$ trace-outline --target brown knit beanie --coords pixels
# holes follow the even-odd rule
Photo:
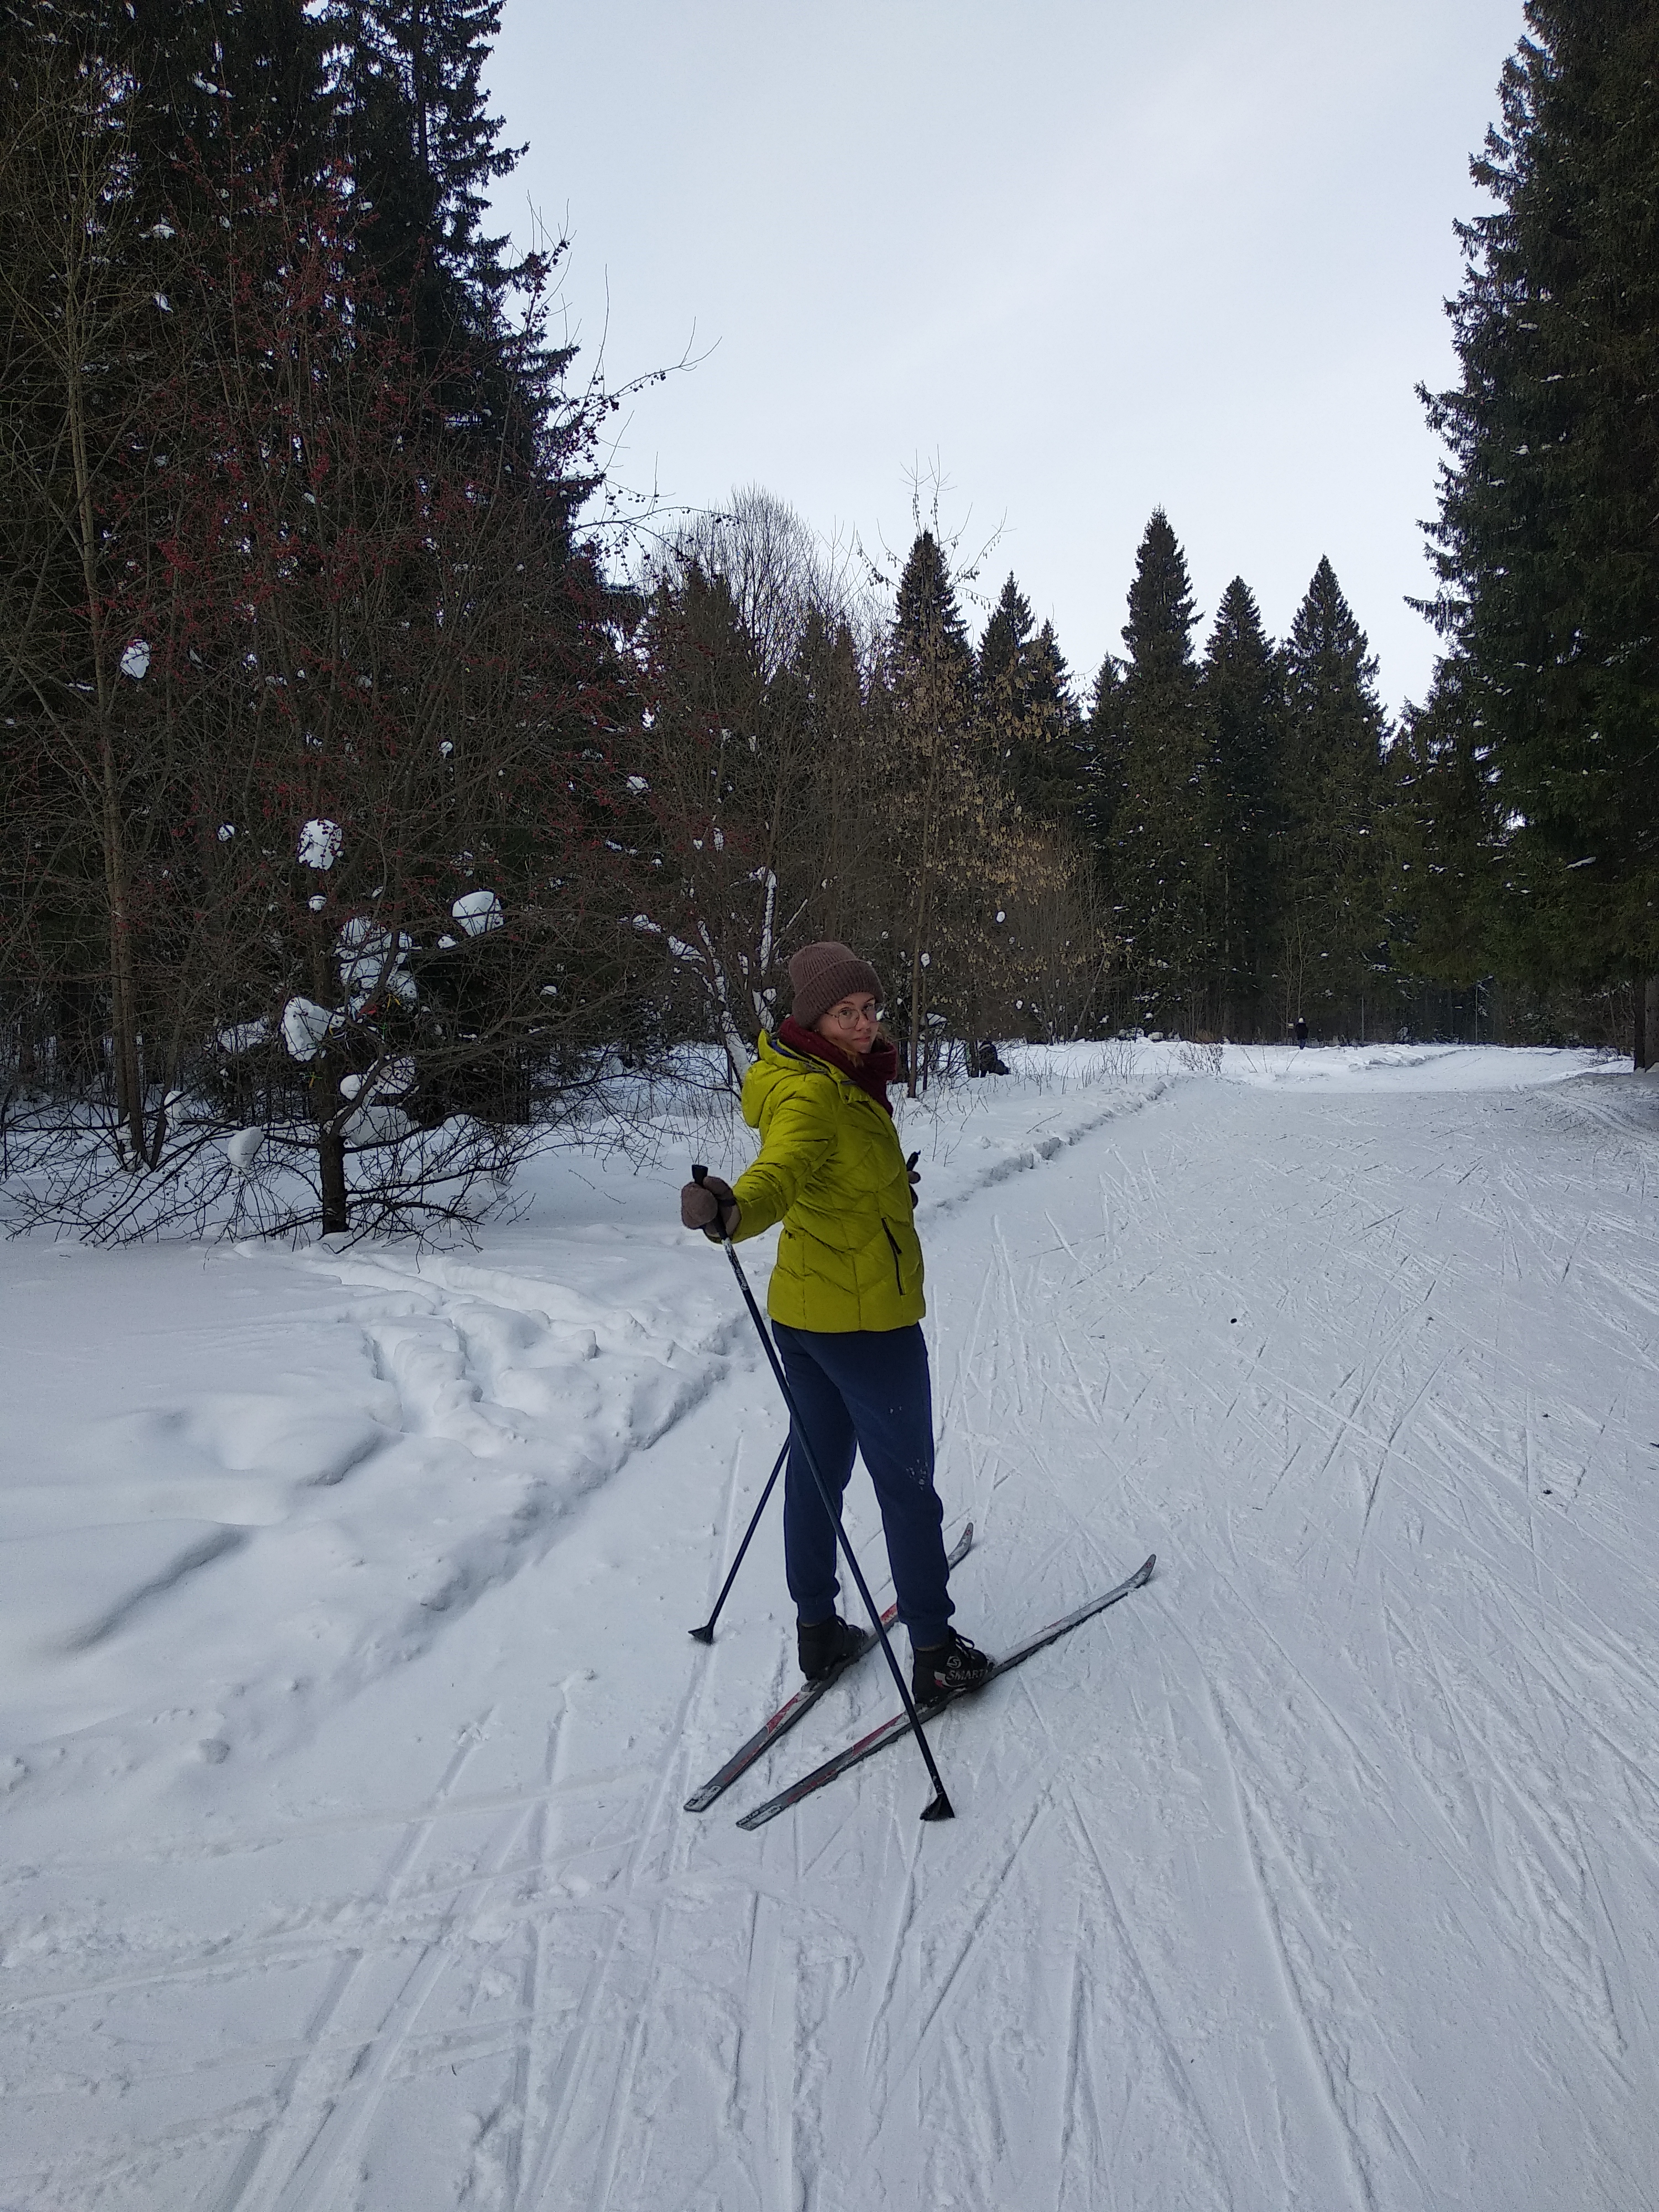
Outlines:
[[[875,970],[843,944],[830,939],[810,945],[793,955],[787,964],[793,992],[793,1018],[804,1028],[811,1028],[831,1007],[848,996],[866,993],[880,998],[880,985]]]

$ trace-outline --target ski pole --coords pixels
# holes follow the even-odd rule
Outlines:
[[[929,1745],[909,1686],[897,1662],[883,1620],[844,1529],[809,1439],[776,1348],[768,1331],[731,1237],[721,1227],[720,1240],[791,1417],[792,1441],[799,1438],[804,1456],[849,1569],[875,1629],[936,1795],[921,1814],[921,1820],[933,1821],[954,1818],[954,1812]],[[691,1178],[701,1186],[706,1180],[707,1166],[694,1163]]]
[[[708,1620],[705,1624],[689,1632],[692,1638],[705,1644],[712,1644],[714,1627],[760,1520],[787,1459],[789,1447],[786,1438]]]

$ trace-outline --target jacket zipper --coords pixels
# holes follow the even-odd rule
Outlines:
[[[901,1267],[900,1250],[890,1230],[884,1219],[882,1226],[893,1255],[896,1285],[901,1297],[904,1294]]]

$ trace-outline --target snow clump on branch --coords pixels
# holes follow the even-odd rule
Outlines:
[[[301,865],[323,871],[331,868],[343,848],[343,831],[338,823],[325,818],[307,820],[301,828],[298,841],[297,857]]]
[[[465,894],[455,901],[452,908],[453,916],[467,935],[476,936],[504,925],[504,917],[500,899],[495,891],[483,889]]]

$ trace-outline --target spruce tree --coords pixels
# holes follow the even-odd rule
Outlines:
[[[1235,577],[1222,596],[1207,644],[1201,672],[1200,693],[1209,787],[1208,832],[1212,843],[1218,985],[1222,995],[1221,1026],[1228,1036],[1255,1034],[1264,1014],[1270,964],[1273,907],[1271,849],[1279,710],[1279,669],[1254,596],[1242,578]]]
[[[1206,989],[1213,968],[1207,787],[1198,675],[1191,646],[1194,611],[1185,556],[1162,508],[1150,519],[1139,550],[1123,636],[1128,650],[1121,698],[1121,734],[1109,845],[1112,894],[1142,1016],[1163,1027],[1200,1028],[1207,1020]]]
[[[1423,398],[1450,453],[1431,541],[1443,586],[1434,611],[1456,657],[1459,709],[1480,719],[1507,836],[1508,957],[1540,983],[1562,978],[1586,986],[1659,972],[1659,846],[1652,799],[1659,715],[1659,4],[1639,0],[1528,0],[1528,28],[1500,82],[1501,119],[1471,170],[1497,205],[1461,228],[1467,270],[1451,313],[1462,375],[1457,387]]]
[[[806,938],[830,938],[854,945],[879,945],[884,926],[891,935],[889,903],[896,887],[891,854],[879,849],[886,824],[870,799],[881,780],[883,764],[874,744],[859,656],[848,626],[814,608],[810,611],[788,675],[799,697],[799,716],[809,769],[803,815],[813,823],[813,836],[807,842],[805,902],[811,925],[801,924]],[[790,837],[799,842],[799,822],[790,825]]]
[[[1109,873],[1109,845],[1121,787],[1122,761],[1124,681],[1122,665],[1109,652],[1103,658],[1093,685],[1090,707],[1079,735],[1081,772],[1080,823],[1102,875]]]
[[[1029,603],[1011,572],[1005,583],[981,641],[978,662],[979,680],[982,689],[1010,684],[1018,672],[1023,655],[1031,639],[1036,622]]]
[[[140,144],[155,189],[163,198],[179,189],[179,172],[223,167],[221,150],[234,140],[245,161],[263,156],[278,163],[289,187],[315,185],[337,150],[336,98],[329,64],[330,25],[320,11],[300,0],[125,0],[119,9],[98,9],[113,50],[132,70],[139,91]]]
[[[913,1096],[919,1079],[930,1016],[955,979],[935,963],[935,954],[964,936],[961,915],[976,904],[975,848],[987,843],[991,828],[973,747],[975,668],[949,560],[933,529],[921,529],[914,541],[897,591],[889,657],[895,756],[892,785],[896,819],[902,823],[903,858],[910,893],[903,926],[905,973],[890,981],[890,994],[902,1005],[908,1036],[908,1079]]]
[[[938,682],[958,705],[965,705],[974,691],[974,660],[959,604],[956,585],[945,550],[932,529],[922,529],[915,538],[897,587],[893,627],[893,653],[896,668],[913,680],[924,668],[937,674]]]
[[[340,43],[339,93],[343,137],[362,201],[372,217],[364,232],[383,283],[392,297],[410,303],[416,343],[429,365],[467,350],[475,362],[500,335],[501,308],[519,270],[502,258],[507,239],[485,231],[490,185],[510,173],[523,150],[500,144],[501,119],[488,113],[482,76],[500,26],[501,0],[336,0],[330,15]],[[471,394],[459,389],[451,395],[454,410],[490,419],[509,403],[511,379],[500,370]],[[554,356],[556,371],[568,357]]]
[[[1382,823],[1388,876],[1387,901],[1392,964],[1397,969],[1442,986],[1462,989],[1475,983],[1489,965],[1494,932],[1494,902],[1506,858],[1478,710],[1466,692],[1467,663],[1456,657],[1440,661],[1426,705],[1408,708],[1384,760],[1385,803]]]
[[[1328,559],[1322,556],[1297,612],[1284,653],[1285,716],[1277,830],[1280,973],[1286,1022],[1301,1014],[1326,1034],[1363,1034],[1375,1023],[1377,982],[1386,938],[1382,855],[1376,834],[1386,720],[1375,689],[1376,665]]]
[[[1032,825],[1058,825],[1076,820],[1083,794],[1079,714],[1071,695],[1069,673],[1049,623],[1036,632],[1031,608],[1011,574],[985,630],[978,658],[976,684],[981,746],[1020,814]]]

